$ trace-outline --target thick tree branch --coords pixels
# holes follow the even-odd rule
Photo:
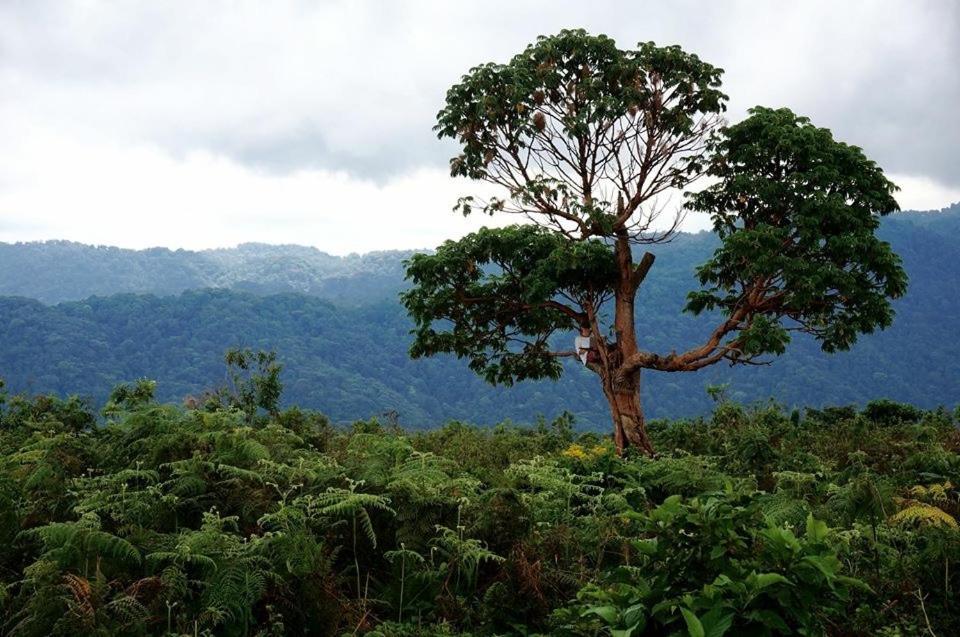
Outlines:
[[[646,252],[634,269],[632,276],[632,284],[634,289],[637,289],[644,280],[655,261],[655,254],[648,252]]]
[[[731,333],[743,327],[743,320],[749,315],[745,307],[737,310],[714,330],[704,344],[681,354],[674,353],[663,355],[647,352],[638,352],[630,356],[625,360],[618,373],[626,375],[632,373],[641,368],[652,369],[660,371],[693,371],[717,362],[727,356],[730,352],[740,350],[732,343],[721,345],[724,338]]]

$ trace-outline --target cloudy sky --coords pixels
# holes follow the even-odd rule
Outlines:
[[[900,186],[903,208],[938,209],[960,200],[960,70],[960,5],[944,1],[862,2],[663,2],[619,1],[339,2],[127,2],[0,0],[0,241],[62,239],[139,248],[158,245],[196,249],[256,241],[309,244],[333,253],[433,246],[490,220],[461,218],[449,211],[458,196],[476,190],[470,183],[450,179],[445,168],[453,148],[435,139],[431,128],[447,87],[473,64],[506,60],[539,35],[574,26],[611,35],[623,48],[645,40],[680,45],[726,70],[724,89],[731,96],[729,119],[736,122],[752,105],[787,106],[832,129],[839,139],[862,146]]]

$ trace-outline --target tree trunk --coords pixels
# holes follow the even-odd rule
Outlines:
[[[618,454],[622,454],[626,447],[632,447],[636,448],[648,456],[652,456],[654,452],[652,444],[647,433],[639,393],[639,372],[619,382],[612,379],[604,379],[604,391],[610,405],[611,413],[614,429],[614,439]]]
[[[619,454],[628,446],[634,447],[648,455],[654,455],[653,447],[647,434],[639,396],[640,380],[639,370],[624,374],[619,369],[623,363],[638,352],[634,311],[635,297],[640,282],[653,262],[652,254],[645,258],[640,273],[634,268],[631,248],[627,234],[625,230],[618,233],[614,248],[620,279],[614,293],[614,330],[616,337],[616,360],[606,360],[603,381],[604,391],[610,404],[614,427],[614,439]]]

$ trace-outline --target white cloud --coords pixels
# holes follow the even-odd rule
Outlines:
[[[258,170],[224,157],[196,151],[176,160],[156,148],[65,144],[59,139],[48,139],[46,145],[34,136],[29,153],[20,154],[17,167],[0,165],[9,174],[20,171],[0,192],[0,219],[23,217],[16,211],[29,210],[26,226],[0,227],[0,241],[35,240],[65,238],[82,242],[134,248],[157,246],[193,249],[231,246],[247,241],[313,245],[335,254],[405,247],[434,247],[444,240],[498,221],[477,215],[466,219],[450,210],[459,195],[471,190],[470,185],[450,178],[445,171],[427,167],[380,183],[320,169],[306,169],[281,175]],[[50,183],[39,175],[58,174],[57,183]]]
[[[445,176],[451,146],[437,141],[430,129],[447,87],[472,65],[491,60],[504,61],[540,34],[577,26],[612,35],[624,48],[640,40],[679,44],[725,69],[732,121],[756,104],[786,105],[835,131],[837,138],[859,145],[899,180],[903,207],[940,208],[960,198],[960,131],[952,115],[960,96],[955,60],[960,56],[960,11],[945,2],[922,1],[766,3],[762,2],[511,2],[496,0],[457,3],[332,1],[115,3],[87,1],[0,3],[0,240],[60,238],[128,246],[158,245],[209,247],[253,240],[309,243],[335,253],[372,249],[430,246],[490,219],[462,220],[449,211],[456,197],[474,190]]]
[[[925,211],[942,209],[955,202],[960,202],[960,187],[953,187],[945,186],[927,177],[921,176],[901,175],[893,174],[888,176],[890,180],[897,184],[901,189],[895,196],[902,209]]]

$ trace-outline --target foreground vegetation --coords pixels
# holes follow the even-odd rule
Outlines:
[[[952,414],[879,401],[860,411],[844,408],[788,413],[773,405],[746,408],[721,399],[710,419],[651,423],[659,458],[617,457],[607,437],[575,431],[569,416],[528,428],[505,425],[485,430],[454,422],[435,431],[410,434],[372,420],[337,430],[320,414],[278,407],[277,367],[270,357],[234,354],[232,386],[180,406],[155,403],[150,381],[117,387],[99,418],[76,398],[0,396],[0,635],[615,635],[959,635],[960,537],[957,530],[960,441]]]

